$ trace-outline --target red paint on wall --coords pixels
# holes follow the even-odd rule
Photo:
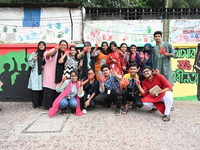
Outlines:
[[[35,51],[36,51],[37,47],[37,44],[1,44],[0,47],[0,55],[4,56],[6,54],[12,51],[13,53],[13,51],[16,52],[20,52],[18,51],[23,50],[25,51],[27,47],[27,53],[30,54]],[[47,50],[49,50],[53,48],[59,44],[47,44],[46,47]],[[70,46],[76,46],[76,44],[69,44],[68,47],[69,48],[65,51],[68,51]]]

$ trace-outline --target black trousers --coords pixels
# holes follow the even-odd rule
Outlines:
[[[56,92],[56,90],[54,90],[47,88],[43,88],[43,99],[42,106],[46,107],[47,108],[51,108],[54,101],[59,95],[61,93]]]
[[[142,104],[141,97],[137,94],[135,94],[133,95],[127,92],[127,90],[123,90],[123,105],[126,105],[127,103],[127,101],[133,101],[138,108],[144,107],[143,106],[143,102]]]
[[[43,94],[43,90],[39,91],[35,91],[31,90],[32,100],[33,105],[37,107],[38,106],[42,106]]]
[[[121,107],[123,98],[122,96],[122,92],[118,89],[114,89],[113,91],[112,89],[110,94],[107,94],[107,90],[105,93],[97,95],[95,98],[96,103],[105,104],[109,105],[107,106],[111,106],[112,102],[113,102],[115,103],[117,108],[119,109]]]
[[[88,95],[86,92],[83,97],[81,99],[81,109],[82,109],[86,108],[84,107],[85,103],[88,99],[87,97]],[[88,107],[95,108],[96,107],[96,103],[94,99],[95,97],[93,99],[92,98]]]

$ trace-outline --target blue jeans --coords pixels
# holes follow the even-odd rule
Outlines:
[[[78,102],[77,102],[76,98],[66,99],[68,98],[63,98],[60,102],[60,103],[59,105],[61,109],[65,109],[68,105],[73,109],[74,109],[78,106]]]

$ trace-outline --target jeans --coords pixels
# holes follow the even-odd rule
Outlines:
[[[68,98],[64,98],[60,101],[60,105],[59,105],[61,109],[65,109],[69,104],[70,108],[74,109],[78,106],[78,102],[77,102],[76,98],[66,99]]]

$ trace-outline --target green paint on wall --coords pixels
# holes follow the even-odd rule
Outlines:
[[[13,73],[12,74],[11,78],[12,86],[15,82],[16,76],[18,75],[18,71],[22,71],[22,67],[24,67],[27,72],[28,68],[28,63],[27,63],[25,58],[26,58],[26,54],[24,50],[19,50],[21,51],[17,52],[12,51],[3,56],[1,54],[0,57],[0,74],[4,72],[5,71],[4,66],[6,63],[9,64],[10,68],[8,71]],[[15,60],[17,64],[17,65],[16,67],[13,59],[15,59]],[[30,53],[28,56],[27,54],[27,57],[29,57]],[[2,91],[1,87],[0,90],[1,91]],[[0,80],[1,82],[1,78]]]
[[[195,94],[194,96],[190,96],[180,97],[174,97],[175,102],[176,101],[180,101],[178,100],[183,101],[197,101],[197,96]]]

